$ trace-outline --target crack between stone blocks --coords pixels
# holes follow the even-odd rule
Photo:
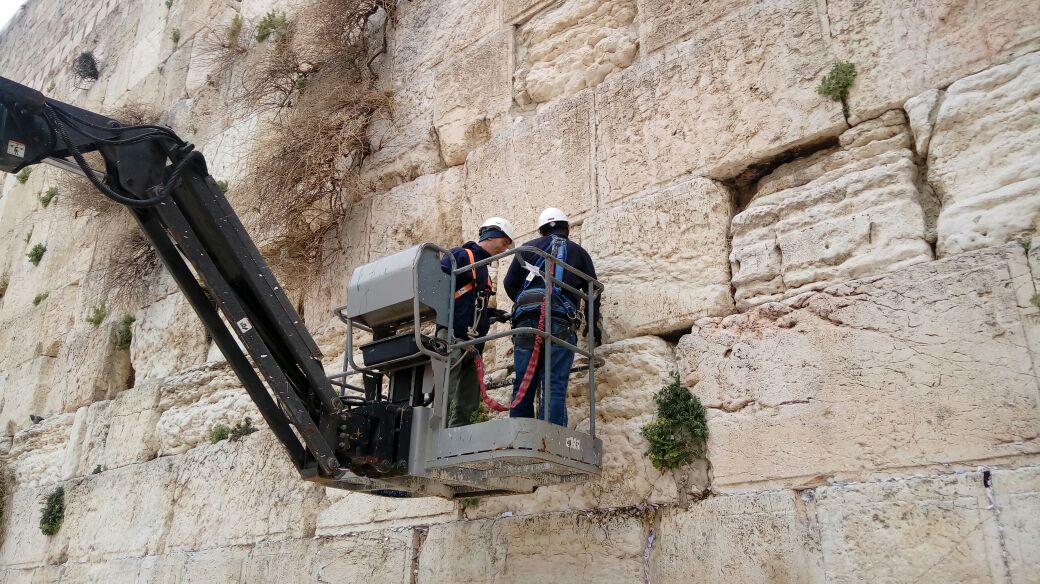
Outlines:
[[[419,580],[419,562],[422,549],[428,536],[429,526],[417,526],[412,529],[412,552],[410,578],[410,584],[418,584]]]
[[[650,562],[654,545],[660,525],[660,509],[656,506],[650,506],[647,510],[643,517],[643,522],[647,529],[647,537],[643,557],[643,570],[644,584],[652,584],[651,567]]]

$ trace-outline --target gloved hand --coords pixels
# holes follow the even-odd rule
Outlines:
[[[509,322],[511,317],[510,313],[504,310],[499,309],[495,308],[489,308],[488,310],[489,318],[491,323],[504,323]]]

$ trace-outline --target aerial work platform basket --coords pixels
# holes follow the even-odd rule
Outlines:
[[[585,318],[594,323],[594,300],[602,291],[602,284],[540,249],[522,246],[460,268],[448,250],[427,242],[355,269],[349,284],[347,305],[336,310],[347,327],[343,372],[329,376],[347,406],[372,409],[374,403],[396,413],[395,421],[384,423],[384,430],[393,425],[395,433],[386,432],[379,453],[368,446],[350,459],[357,462],[334,486],[386,495],[460,497],[531,492],[539,486],[582,481],[599,475],[602,457],[602,443],[595,430],[595,370],[598,363],[591,334],[581,347],[533,327],[508,328],[476,339],[456,339],[452,333],[455,281],[459,274],[526,251],[545,258],[540,276],[584,302]],[[523,334],[541,335],[544,349],[539,357],[549,364],[552,351],[565,347],[586,358],[589,365],[574,368],[571,373],[586,372],[588,393],[588,433],[552,424],[545,419],[500,417],[460,427],[448,427],[448,398],[446,389],[465,347],[501,341]],[[586,284],[582,291],[554,277],[556,265],[576,275]],[[355,352],[355,335],[368,338]],[[450,258],[451,272],[442,269],[442,257]],[[547,387],[551,368],[545,365],[543,387]],[[547,286],[546,311],[551,304],[552,286]],[[540,399],[551,399],[544,390]],[[549,413],[548,402],[541,411]]]

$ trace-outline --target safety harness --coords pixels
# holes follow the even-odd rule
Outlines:
[[[493,293],[494,286],[489,272],[485,289],[489,294],[482,294],[477,278],[478,274],[477,267],[471,268],[471,281],[458,289],[454,294],[454,299],[457,300],[467,293],[475,289],[477,290],[476,297],[474,300],[474,317],[470,326],[467,330],[469,338],[475,338],[479,336],[477,329],[487,305],[488,295]],[[476,263],[475,256],[472,250],[468,248],[464,248],[469,260],[469,266]]]
[[[484,377],[484,364],[481,355],[477,355],[475,362],[479,387],[483,402],[493,411],[504,412],[516,407],[524,398],[534,378],[543,342],[542,335],[536,335],[529,360],[516,395],[508,407],[501,404],[488,394]],[[517,297],[517,304],[514,308],[513,318],[515,323],[518,316],[531,312],[540,306],[537,330],[546,331],[546,308],[544,300],[539,303],[520,304],[521,297],[527,292],[535,278],[541,275],[539,270],[544,264],[544,258],[539,255],[534,265],[525,261],[522,256],[517,256],[522,266],[529,271],[523,287]],[[573,319],[579,312],[567,298],[553,281],[553,299],[559,298],[568,318]],[[550,252],[558,261],[566,261],[566,240],[553,234]],[[563,280],[563,267],[557,263],[554,267],[554,274],[557,280]]]

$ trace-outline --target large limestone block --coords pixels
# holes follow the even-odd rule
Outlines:
[[[640,19],[641,44],[645,52],[650,53],[674,43],[699,30],[712,25],[716,21],[748,4],[747,0],[734,1],[730,0],[638,0]]]
[[[949,87],[938,110],[928,155],[928,179],[944,203],[938,223],[938,252],[943,255],[1004,243],[1011,237],[1040,229],[1040,117],[1036,113],[1040,105],[1040,53],[1032,53],[1005,65],[1001,65],[956,82]]]
[[[637,11],[635,0],[579,0],[550,7],[519,27],[517,32],[515,102],[521,106],[546,102],[573,94],[583,89],[597,85],[609,75],[630,65],[637,58],[638,38],[634,23]]]
[[[760,180],[755,197],[732,221],[733,250],[730,256],[737,307],[742,308],[786,297],[835,282],[896,269],[933,258],[927,239],[926,219],[918,186],[918,171],[911,149],[911,137],[901,110],[891,112],[846,131],[840,138],[840,146],[780,167]]]
[[[1034,466],[1015,470],[1000,470],[992,472],[992,491],[995,495],[993,502],[997,513],[997,519],[1001,527],[1011,581],[1017,584],[1040,584],[1040,559],[1035,552],[1040,546],[1040,467]]]
[[[441,581],[461,584],[490,582],[508,583],[607,582],[644,582],[643,559],[647,541],[647,529],[639,515],[622,511],[617,513],[566,514],[460,522],[431,526],[418,558],[418,581]]]
[[[302,481],[280,445],[268,430],[261,430],[236,442],[224,441],[217,444],[193,449],[184,455],[173,491],[177,502],[169,527],[166,542],[167,551],[181,551],[303,537],[313,532],[316,517],[323,490],[315,484]]]
[[[144,384],[121,393],[113,400],[107,411],[109,418],[104,450],[101,460],[94,462],[106,470],[149,460],[157,455],[159,446],[156,429],[160,414],[159,405],[160,392],[157,384]]]
[[[61,552],[61,535],[50,537],[43,535],[39,527],[43,505],[47,497],[54,490],[54,484],[43,487],[30,487],[19,485],[6,496],[5,523],[4,531],[0,549],[0,558],[3,558],[3,566],[9,568],[29,568],[56,562]]]
[[[425,72],[440,66],[480,39],[497,30],[500,20],[497,0],[420,0],[399,4],[395,27],[391,29],[388,41],[392,82],[396,84],[404,83]]]
[[[244,563],[250,551],[247,546],[234,546],[209,549],[184,553],[175,553],[145,558],[153,560],[150,566],[145,566],[138,580],[155,584],[250,582],[279,581],[274,579],[244,580]]]
[[[387,89],[389,96],[389,104],[385,115],[375,117],[368,126],[368,139],[371,152],[365,159],[361,171],[361,186],[367,191],[375,193],[383,192],[401,184],[409,182],[423,175],[437,173],[445,168],[434,126],[434,72],[427,72]]]
[[[1028,348],[1036,337],[1021,290],[1033,287],[1020,245],[1011,245],[962,255],[824,289],[781,303],[772,303],[723,319],[703,319],[678,345],[680,368],[686,385],[699,395],[709,409],[709,453],[716,490],[758,486],[814,484],[825,480],[869,476],[904,469],[968,466],[990,459],[1038,453],[1038,384]]]
[[[778,582],[796,584],[820,584],[824,583],[822,556],[814,523],[806,509],[806,502],[799,493],[792,491],[768,491],[753,494],[713,497],[694,504],[687,510],[676,508],[663,511],[656,530],[657,536],[650,559],[652,582],[688,582],[692,575],[707,582],[722,584],[762,584]]]
[[[55,359],[50,357],[39,357],[22,363],[9,370],[0,373],[0,399],[2,399],[2,410],[0,410],[0,432],[8,436],[14,435],[17,431],[30,425],[30,415],[49,415],[61,412],[60,408],[49,404],[48,395],[53,389],[51,382]]]
[[[413,574],[413,559],[418,537],[411,529],[349,534],[332,539],[323,540],[313,561],[314,565],[313,581],[352,584],[364,584],[374,582],[411,582]]]
[[[137,584],[143,582],[149,582],[153,573],[154,557],[144,558],[115,558],[102,562],[95,563],[89,562],[68,562],[60,566],[49,567],[60,572],[60,582],[74,582],[78,584]],[[43,572],[44,568],[40,568],[37,573],[35,583],[53,582],[57,580],[48,579],[52,575]]]
[[[180,293],[174,293],[140,310],[132,327],[133,335],[130,348],[131,360],[138,380],[157,379],[205,362],[208,349],[208,335],[192,307]]]
[[[114,339],[118,323],[113,316],[95,328],[88,324],[79,326],[70,331],[54,361],[54,370],[51,382],[58,382],[62,386],[52,386],[47,396],[48,410],[70,412],[96,401],[110,399],[133,383],[133,372],[128,351],[117,349]]]
[[[766,160],[786,150],[836,134],[846,127],[840,111],[813,91],[818,75],[833,60],[820,32],[816,3],[809,0],[781,0],[774,2],[752,4],[701,30],[696,38],[640,62],[596,87],[596,160],[601,205],[690,174],[722,178],[733,176],[752,164]]]
[[[827,582],[837,584],[870,581],[879,584],[973,582],[986,583],[1004,581],[998,544],[997,524],[985,494],[981,474],[971,474],[856,484],[822,488],[816,491],[816,507]]]
[[[155,435],[158,441],[158,455],[166,455],[182,453],[201,444],[205,444],[213,427],[219,424],[231,427],[249,417],[256,427],[263,427],[263,421],[253,402],[227,363],[220,360],[187,370],[163,379],[158,386],[159,399]]]
[[[960,0],[952,2],[940,0],[908,3],[897,0],[839,0],[826,2],[826,21],[837,58],[853,61],[858,73],[850,98],[853,122],[875,116],[886,110],[901,106],[907,99],[928,89],[944,87],[957,79],[1040,47],[1040,5],[1034,2],[1008,2],[997,0]]]
[[[92,475],[66,483],[66,513],[60,534],[67,542],[67,554],[78,561],[98,562],[120,557],[132,556],[137,557],[159,553],[173,512],[174,494],[170,488],[178,473],[178,458],[160,458],[147,463],[129,466]]]
[[[102,465],[107,444],[111,418],[110,410],[114,400],[97,402],[80,408],[73,414],[74,420],[69,433],[69,438],[63,463],[62,478],[67,479],[90,474],[97,466]]]
[[[43,485],[52,485],[61,481],[66,452],[75,420],[75,414],[62,414],[47,418],[37,424],[31,424],[25,429],[15,434],[10,451],[10,466],[15,480],[20,487],[33,487]]]
[[[512,77],[509,67],[512,35],[502,32],[491,36],[469,48],[443,65],[437,72],[434,84],[434,122],[442,158],[447,165],[454,166],[464,163],[469,152],[484,143],[506,122],[512,101]]]
[[[457,203],[461,190],[458,185],[464,175],[462,167],[434,175],[427,175],[393,189],[387,193],[368,199],[371,207],[368,231],[370,261],[395,253],[420,243],[430,241],[448,247],[456,245],[462,242],[461,221]],[[351,276],[347,274],[341,274],[341,285],[345,287]]]
[[[301,583],[314,581],[313,574],[313,562],[320,545],[319,539],[305,539],[303,540],[290,540],[278,542],[261,542],[249,549],[247,557],[243,559],[241,582],[268,582]]]
[[[518,234],[534,232],[538,215],[544,207],[560,207],[575,221],[596,205],[596,198],[593,190],[591,150],[592,124],[592,93],[586,92],[549,107],[534,117],[525,120],[471,153],[467,162],[466,203],[462,209],[465,234],[475,233],[479,225],[489,216],[504,216],[512,221]]]
[[[429,497],[402,499],[382,497],[330,488],[325,490],[327,505],[317,517],[316,536],[333,536],[364,531],[409,526],[418,523],[428,524],[454,520],[459,517],[455,503],[444,499]]]
[[[696,179],[650,196],[632,200],[616,207],[596,209],[583,222],[583,245],[593,257],[599,279],[605,286],[602,313],[605,336],[610,339],[620,339],[642,334],[659,334],[689,328],[698,317],[727,315],[733,307],[730,291],[729,248],[728,235],[732,201],[728,189],[710,179]]]

